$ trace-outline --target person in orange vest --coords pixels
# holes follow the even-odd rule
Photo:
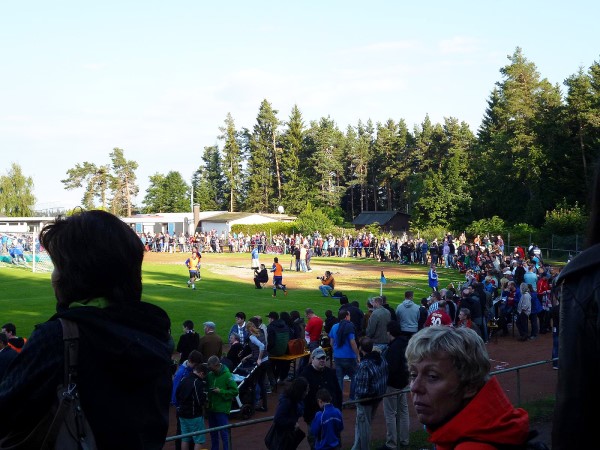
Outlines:
[[[201,279],[200,274],[201,260],[201,256],[198,252],[196,248],[193,248],[191,257],[186,260],[185,263],[189,270],[189,279],[187,283],[188,287],[190,287],[195,290],[195,281]]]
[[[279,262],[278,257],[275,257],[273,265],[271,271],[273,274],[273,293],[272,297],[276,297],[277,288],[282,290],[287,297],[287,289],[285,284],[284,286],[282,277],[283,273],[283,267]]]
[[[1,327],[1,332],[6,334],[8,341],[7,345],[18,353],[20,353],[27,341],[27,339],[23,337],[18,337],[16,334],[16,326],[12,323],[6,323]]]

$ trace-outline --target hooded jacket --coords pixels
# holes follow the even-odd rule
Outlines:
[[[79,329],[78,375],[77,380],[82,408],[94,433],[98,448],[162,449],[168,428],[171,385],[171,358],[173,343],[169,333],[170,321],[166,313],[157,306],[142,302],[113,304],[103,308],[92,306],[72,307],[53,316],[49,321],[37,326],[23,350],[13,362],[11,370],[0,383],[0,411],[12,411],[0,420],[0,438],[10,433],[28,432],[50,409],[56,398],[57,386],[63,383],[64,367],[62,327],[57,318],[64,318],[77,322]]]
[[[419,328],[420,308],[410,299],[406,299],[396,308],[396,316],[401,328],[402,332],[416,333]]]
[[[433,431],[427,430],[430,435],[428,440],[436,445],[436,450],[495,450],[502,445],[521,445],[527,440],[529,431],[529,420],[528,413],[520,408],[514,408],[504,393],[496,378],[492,377],[464,408],[446,423]]]
[[[560,295],[559,369],[554,413],[552,437],[552,448],[558,450],[565,449],[586,448],[591,439],[595,440],[596,417],[600,387],[597,378],[600,368],[600,243],[590,247],[573,259],[561,272],[556,281]]]

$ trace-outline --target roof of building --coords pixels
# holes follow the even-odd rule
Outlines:
[[[382,225],[386,224],[396,216],[400,215],[408,217],[411,215],[397,211],[362,211],[353,221],[353,225],[368,225],[372,224],[376,222]]]
[[[203,220],[210,222],[215,222],[219,223],[224,222],[231,222],[237,220],[243,219],[254,216],[264,217],[273,221],[285,221],[294,220],[294,217],[283,214],[269,214],[259,213],[237,212],[226,212],[224,213],[215,215],[211,217]]]

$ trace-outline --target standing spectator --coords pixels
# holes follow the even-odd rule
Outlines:
[[[388,343],[387,326],[391,319],[389,311],[383,307],[383,298],[379,296],[372,299],[373,307],[373,312],[369,320],[365,335],[373,340],[373,346],[383,352],[387,347]]]
[[[324,330],[328,335],[335,323],[337,323],[338,319],[334,316],[332,310],[326,310],[325,313]]]
[[[309,385],[305,377],[299,377],[294,379],[288,389],[280,396],[278,405],[273,420],[273,436],[271,442],[266,446],[270,450],[281,450],[296,449],[297,445],[296,438],[299,428],[298,419],[303,416],[305,407],[304,400],[307,394]]]
[[[354,326],[356,338],[362,334],[362,322],[364,314],[359,308],[349,303],[348,296],[342,295],[339,300],[340,304],[340,308],[339,311],[344,310],[350,312],[350,319]]]
[[[200,340],[200,336],[194,330],[194,324],[191,320],[187,320],[183,322],[183,333],[180,337],[177,346],[176,350],[180,355],[179,364],[181,364],[188,359],[189,354],[193,350],[197,350],[199,346]]]
[[[341,448],[341,432],[344,428],[342,412],[332,404],[332,398],[330,393],[325,389],[320,389],[316,395],[318,404],[322,411],[318,411],[311,425],[311,434],[317,438],[315,444],[315,450],[336,450]]]
[[[267,351],[270,356],[282,356],[287,352],[288,343],[291,339],[291,330],[277,312],[273,311],[268,314],[269,323],[267,327]],[[284,382],[288,374],[290,365],[289,361],[271,360],[271,367],[276,382],[280,383]]]
[[[171,404],[175,406],[177,423],[177,427],[176,431],[177,435],[181,435],[181,424],[178,418],[178,402],[176,394],[178,386],[183,379],[192,374],[195,366],[202,364],[203,358],[201,353],[197,350],[192,350],[187,358],[178,368],[173,378],[171,396]],[[181,440],[176,440],[175,443],[177,450],[181,449]]]
[[[436,292],[438,289],[438,277],[436,269],[436,264],[432,262],[430,266],[430,269],[428,273],[428,284],[432,291]]]
[[[310,264],[313,255],[313,251],[311,247],[307,245],[306,246],[306,262],[307,272],[312,272],[312,270]]]
[[[402,333],[399,322],[394,321],[390,321],[387,326],[387,330],[390,341],[385,357],[388,367],[388,373],[386,394],[394,393],[405,388],[408,383],[408,371],[405,352],[408,343],[409,337]],[[401,446],[408,446],[409,442],[409,428],[410,422],[407,398],[407,393],[401,393],[394,396],[383,397],[383,407],[386,425],[386,440],[384,445],[379,448],[379,450],[389,450],[397,448],[397,438],[399,434]],[[400,427],[398,431],[397,427],[397,422]]]
[[[323,348],[319,347],[312,352],[310,362],[299,375],[307,379],[309,387],[309,390],[305,398],[305,404],[303,417],[308,427],[309,432],[307,438],[312,450],[314,448],[315,436],[310,433],[311,425],[316,413],[319,409],[316,394],[322,388],[327,389],[332,395],[332,402],[337,408],[341,408],[342,402],[342,393],[337,380],[335,372],[333,369],[326,367],[326,355]]]
[[[482,338],[482,334],[477,324],[472,321],[470,310],[467,308],[460,308],[458,318],[457,327],[463,327],[472,329],[477,332],[477,333]]]
[[[312,352],[312,350],[316,349],[320,344],[320,340],[323,329],[323,320],[318,316],[314,312],[310,307],[305,310],[307,321],[305,328],[305,333],[306,339],[308,343],[308,350]]]
[[[597,169],[592,189],[593,193],[587,238],[587,249],[571,260],[560,273],[553,284],[553,305],[560,308],[560,332],[552,338],[558,338],[559,367],[552,435],[552,449],[557,450],[584,448],[596,437],[596,423],[595,416],[600,395],[597,379],[600,357],[600,323],[599,319],[600,303],[600,268],[600,170]],[[553,278],[557,269],[553,269]],[[553,327],[559,326],[553,322]]]
[[[28,435],[56,403],[57,386],[63,384],[65,357],[61,318],[75,322],[79,328],[77,382],[82,408],[91,427],[98,448],[125,448],[129,449],[162,448],[168,431],[169,401],[171,390],[171,358],[174,346],[170,332],[171,324],[167,313],[157,306],[142,301],[142,263],[145,248],[136,233],[118,217],[104,211],[92,210],[77,213],[46,225],[40,233],[40,242],[48,253],[54,266],[52,278],[57,313],[35,329],[21,353],[14,359],[0,384],[0,409],[3,413],[0,423],[0,439]]]
[[[439,308],[431,313],[428,317],[424,324],[424,328],[432,326],[453,326],[453,321],[447,313],[445,307],[445,300],[439,301]]]
[[[340,390],[343,392],[343,385],[344,377],[348,376],[351,382],[349,394],[350,400],[354,400],[354,387],[354,377],[360,356],[356,341],[354,325],[351,321],[349,310],[343,309],[338,312],[338,322],[333,326],[329,335],[335,366],[336,375]]]
[[[236,313],[234,318],[235,322],[231,328],[229,334],[230,335],[234,333],[238,334],[240,343],[243,346],[247,345],[248,341],[248,332],[246,329],[246,314],[241,311]]]
[[[420,331],[409,340],[406,353],[410,377],[411,397],[418,417],[429,435],[429,441],[439,449],[453,449],[457,448],[486,449],[514,446],[518,448],[527,440],[529,432],[529,419],[526,410],[513,407],[496,378],[489,375],[491,365],[483,340],[472,330],[465,328],[441,327],[429,327]],[[489,411],[493,414],[481,413]]]
[[[402,332],[410,336],[417,332],[419,328],[419,322],[421,314],[420,308],[414,303],[413,299],[414,295],[413,291],[406,291],[404,295],[404,300],[396,309],[396,316],[401,328]],[[425,319],[427,318],[427,314],[425,314]]]
[[[1,327],[1,332],[6,334],[8,341],[8,346],[14,350],[18,353],[20,353],[27,342],[27,339],[23,337],[18,337],[16,334],[16,326],[12,323],[6,323]]]
[[[387,297],[384,295],[381,296],[382,300],[382,305],[390,314],[390,319],[394,321],[398,320],[397,319],[396,314],[394,308],[393,308],[389,305],[387,301]]]
[[[214,355],[221,359],[223,351],[223,341],[221,337],[216,334],[216,326],[214,322],[209,321],[204,323],[204,336],[200,337],[198,349],[202,354],[204,358],[205,363],[210,357]]]
[[[238,387],[227,367],[220,362],[218,356],[211,356],[208,361],[207,366],[210,371],[207,376],[208,394],[208,404],[207,411],[209,427],[212,428],[220,427],[228,424],[228,417],[231,410],[232,401],[238,394]],[[223,450],[229,450],[229,430],[223,429],[219,431],[211,431],[211,450],[219,450],[219,434],[223,444]]]
[[[521,298],[518,303],[516,311],[517,315],[517,328],[518,328],[520,337],[517,339],[520,341],[525,341],[529,338],[528,328],[529,316],[531,312],[531,297],[528,291],[528,285],[522,282],[520,286]]]
[[[300,270],[303,272],[307,272],[307,267],[306,263],[307,255],[307,250],[306,246],[302,245],[300,247]]]
[[[257,270],[260,266],[259,259],[259,251],[258,246],[254,246],[251,252],[251,269]]]
[[[419,307],[419,309],[418,330],[421,330],[423,328],[428,316],[428,298],[425,297],[421,299],[421,304]],[[415,333],[411,333],[411,335],[413,334]]]
[[[180,382],[176,392],[176,396],[178,405],[177,410],[177,414],[179,419],[181,434],[186,434],[205,430],[204,417],[204,405],[206,400],[205,385],[206,369],[200,363],[194,367],[192,374],[185,377]],[[204,444],[206,439],[204,434],[199,434],[192,437],[182,438],[182,443],[181,448],[184,450],[190,450],[192,441],[194,444],[194,450],[201,450],[201,444]]]
[[[0,333],[0,381],[6,372],[9,365],[17,356],[17,352],[12,348],[8,344],[8,339],[5,333]]]
[[[543,311],[542,306],[537,293],[531,284],[528,284],[528,292],[531,298],[531,312],[529,316],[529,320],[531,324],[531,333],[529,338],[533,340],[537,338],[538,336],[540,326],[539,324],[538,315]]]
[[[257,404],[255,409],[259,411],[267,411],[268,407],[268,401],[266,381],[266,377],[268,369],[269,361],[265,337],[254,321],[251,320],[246,324],[249,335],[251,353],[243,359],[249,359],[258,366],[255,370],[255,376],[256,384],[259,390],[260,404]]]
[[[361,359],[355,377],[356,381],[355,392],[357,400],[361,400],[356,407],[355,439],[354,441],[353,450],[369,450],[370,446],[372,421],[381,399],[374,399],[374,397],[382,396],[386,391],[387,387],[388,371],[387,363],[379,351],[374,351],[373,346],[373,341],[367,337],[363,337],[360,341],[360,349]]]

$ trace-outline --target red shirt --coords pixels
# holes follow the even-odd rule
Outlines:
[[[427,319],[424,325],[425,327],[432,326],[446,325],[447,326],[452,325],[452,319],[444,310],[438,309],[430,314]]]
[[[315,342],[320,340],[321,334],[323,327],[323,320],[314,314],[308,321],[305,327],[305,334],[309,336],[310,342]]]

